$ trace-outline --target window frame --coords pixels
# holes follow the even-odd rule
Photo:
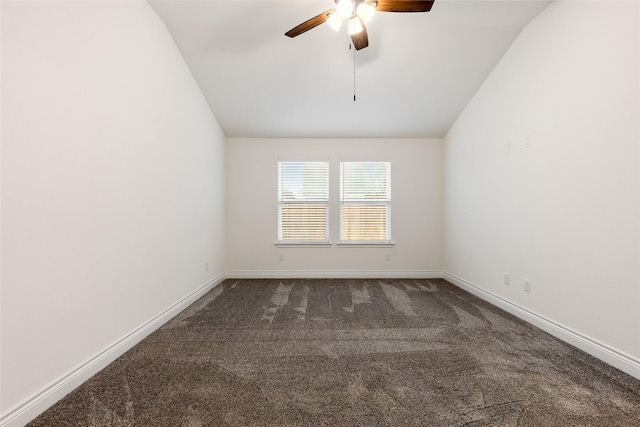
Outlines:
[[[391,159],[353,159],[340,159],[339,166],[340,181],[339,208],[340,235],[337,245],[341,247],[392,247],[396,244],[392,241],[391,234]],[[386,206],[385,219],[385,227],[386,235],[384,240],[343,240],[344,236],[344,222],[343,209],[345,205],[365,205],[368,204],[383,204]],[[360,199],[350,199],[345,196],[345,173],[344,168],[346,163],[386,163],[385,177],[386,183],[385,198],[368,201]]]
[[[330,189],[329,185],[330,181],[330,164],[328,156],[319,158],[278,158],[277,165],[277,237],[275,247],[327,247],[331,246],[330,235]],[[282,232],[283,224],[282,209],[285,204],[302,204],[311,205],[316,204],[325,206],[325,239],[290,239],[284,240]],[[284,184],[283,163],[297,163],[301,164],[308,163],[319,163],[323,164],[325,173],[324,192],[325,197],[311,198],[305,198],[298,201],[287,200],[283,196]]]

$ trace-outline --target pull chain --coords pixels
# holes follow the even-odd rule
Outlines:
[[[353,72],[354,78],[353,82],[354,94],[353,100],[356,101],[356,49],[353,49]]]
[[[356,50],[354,47],[353,52],[353,97],[354,103],[356,100]],[[353,45],[350,42],[349,47],[350,51],[351,50]]]
[[[354,94],[353,99],[355,103],[356,101],[356,50],[354,45],[353,54],[353,75],[354,73],[353,80],[353,90]],[[356,5],[356,0],[353,0],[353,10],[355,11],[357,10]],[[354,16],[355,18],[355,13]]]

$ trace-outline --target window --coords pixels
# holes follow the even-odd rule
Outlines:
[[[308,243],[313,244],[329,242],[329,228],[328,224],[329,212],[329,196],[328,177],[329,169],[327,161],[278,161],[278,243]]]
[[[340,205],[341,227],[341,243],[391,243],[390,228],[390,219],[391,167],[390,161],[384,162],[340,162]]]

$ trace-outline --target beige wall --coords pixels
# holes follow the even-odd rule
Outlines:
[[[570,332],[592,346],[600,346],[603,354],[635,366],[635,376],[640,375],[640,172],[639,2],[579,2],[554,2],[527,26],[463,112],[445,138],[445,236],[444,253],[447,272]],[[524,292],[524,279],[531,280],[531,293]],[[510,273],[511,285],[503,284],[506,272]],[[509,155],[504,153],[505,143],[511,143]],[[525,147],[525,138],[530,137],[531,147]]]
[[[1,2],[2,65],[1,212],[1,424],[25,404],[30,417],[60,397],[54,391],[38,402],[38,396],[64,384],[64,380],[203,285],[227,274],[233,277],[329,277],[438,276],[443,272],[584,339],[640,367],[640,234],[639,11],[637,2],[555,2],[526,28],[443,139],[226,139],[223,135],[165,27],[145,2],[51,2]],[[292,158],[326,157],[330,158],[331,248],[282,248],[277,246],[277,162],[280,155]],[[387,159],[392,161],[392,248],[338,248],[338,166],[341,159]],[[523,292],[523,279],[531,279],[531,293]],[[511,274],[511,286],[502,283],[505,271]],[[27,419],[16,417],[13,426]]]
[[[227,223],[227,271],[230,276],[288,277],[295,276],[353,276],[366,277],[390,275],[417,276],[439,274],[442,267],[441,247],[442,235],[442,139],[252,139],[228,138],[226,151],[227,179],[226,201]],[[279,156],[294,159],[326,157],[330,162],[330,238],[333,244],[327,248],[282,248],[274,245],[277,239],[277,164]],[[352,248],[336,247],[339,236],[339,161],[358,160],[390,160],[392,181],[391,233],[395,248]],[[392,258],[386,262],[387,253]],[[278,261],[281,254],[284,261]]]
[[[172,305],[224,272],[223,256],[224,246],[224,137],[166,28],[146,2],[2,2],[2,166],[1,375],[1,405],[3,420],[23,404],[39,405],[38,393],[52,391],[48,386],[62,386],[86,363],[100,363],[95,358],[122,341]]]

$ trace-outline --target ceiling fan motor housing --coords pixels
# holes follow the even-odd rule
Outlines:
[[[429,12],[435,0],[335,0],[336,4],[336,8],[322,13],[302,23],[285,33],[285,35],[292,38],[312,29],[321,24],[327,21],[337,31],[344,20],[348,20],[348,30],[357,51],[368,46],[368,36],[365,23],[369,21],[375,11],[384,12],[408,13],[413,12]]]

